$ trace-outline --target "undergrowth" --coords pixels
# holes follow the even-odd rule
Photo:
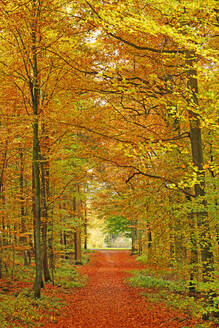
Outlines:
[[[0,309],[0,316],[1,328],[33,328],[40,327],[40,319],[45,316],[49,318],[50,316],[55,314],[59,314],[60,309],[63,305],[60,300],[60,299],[52,297],[52,298],[43,295],[40,299],[34,299],[33,294],[29,289],[23,289],[17,296],[13,295],[8,295],[0,294],[0,300],[1,304]]]
[[[215,283],[212,283],[210,287],[208,283],[208,286],[203,283],[199,284],[196,297],[192,297],[187,294],[188,288],[188,284],[184,281],[180,280],[168,279],[168,273],[163,275],[162,270],[157,270],[148,269],[144,270],[132,271],[132,276],[127,279],[129,283],[133,286],[142,287],[146,289],[142,294],[153,303],[164,302],[172,308],[179,309],[183,311],[188,317],[195,317],[201,320],[206,313],[210,319],[216,323],[218,323],[218,319],[217,316],[219,311],[217,307],[218,307],[218,297],[213,296],[211,304],[206,301],[206,293],[208,289],[212,290],[212,294],[216,294],[217,287]],[[209,327],[209,323],[207,321],[198,327]],[[145,262],[144,256],[140,256],[142,257],[138,258],[141,262]],[[215,314],[212,317],[211,314]]]
[[[19,281],[18,287],[21,281],[23,282],[23,286],[28,283],[33,283],[35,272],[35,265],[24,266],[21,264],[17,264],[14,270],[13,280],[4,280],[4,282],[0,289],[0,328],[35,328],[40,327],[40,322],[41,318],[49,318],[58,315],[64,304],[60,298],[52,296],[45,296],[43,291],[40,299],[35,300],[33,291],[27,288],[20,289],[21,287],[16,288],[16,281]],[[85,286],[88,277],[79,273],[69,259],[61,259],[56,261],[56,267],[54,271],[54,285],[60,287],[59,292],[72,292],[72,289]],[[85,264],[89,262],[89,254],[83,254],[82,263]]]
[[[85,286],[87,280],[87,276],[86,275],[82,275],[74,269],[70,263],[65,260],[62,260],[57,266],[55,273],[55,285],[56,285],[65,289],[73,288],[78,287],[76,288]]]

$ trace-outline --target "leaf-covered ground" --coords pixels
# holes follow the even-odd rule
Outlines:
[[[61,295],[67,305],[61,310],[61,315],[51,318],[51,322],[44,321],[44,328],[156,328],[160,327],[165,328],[186,328],[195,327],[197,321],[187,319],[183,313],[168,308],[163,304],[154,304],[147,302],[141,294],[141,289],[130,287],[125,281],[128,274],[127,271],[143,267],[136,262],[135,258],[130,255],[128,251],[98,251],[91,256],[91,262],[85,266],[80,268],[80,272],[88,274],[89,279],[87,286],[76,290],[73,295],[68,293]]]

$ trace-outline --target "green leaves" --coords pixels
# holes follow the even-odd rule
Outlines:
[[[118,236],[119,234],[124,233],[127,235],[131,234],[130,233],[130,223],[127,219],[127,218],[120,216],[113,216],[105,219],[105,225],[104,230],[108,233]]]

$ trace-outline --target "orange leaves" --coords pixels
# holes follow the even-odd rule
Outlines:
[[[88,274],[89,278],[87,287],[74,291],[73,295],[65,294],[60,295],[67,304],[60,316],[54,318],[57,322],[53,323],[53,316],[51,322],[42,321],[45,328],[125,328],[146,328],[181,328],[187,325],[192,328],[196,322],[192,320],[187,320],[186,316],[178,311],[174,311],[159,303],[155,305],[147,301],[140,293],[142,289],[129,287],[124,281],[129,270],[137,270],[143,267],[136,263],[135,259],[129,255],[128,251],[106,251],[93,253],[91,263],[80,269],[80,272]]]

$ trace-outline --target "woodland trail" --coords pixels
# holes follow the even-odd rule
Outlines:
[[[147,302],[141,294],[141,290],[138,288],[129,287],[124,281],[127,276],[127,271],[137,269],[142,267],[136,261],[134,257],[130,256],[129,251],[98,251],[91,255],[91,262],[80,269],[81,272],[88,274],[89,278],[87,286],[76,290],[72,296],[66,296],[67,305],[57,319],[57,323],[49,323],[45,324],[44,328],[162,328],[174,328],[193,327],[192,321],[187,321],[182,313],[169,309],[162,304],[154,304]]]

